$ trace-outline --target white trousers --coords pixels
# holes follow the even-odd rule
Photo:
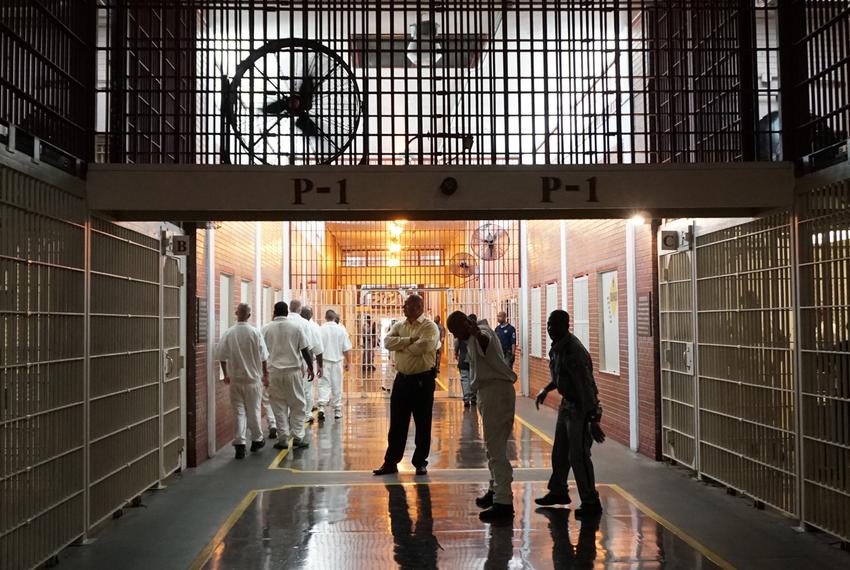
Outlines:
[[[234,445],[245,445],[247,441],[247,428],[251,431],[252,441],[263,441],[263,434],[261,428],[261,413],[262,385],[259,381],[255,382],[249,382],[232,380],[229,386],[230,400],[235,422],[234,427]]]
[[[315,403],[314,392],[314,383],[316,379],[314,377],[314,382],[310,382],[305,373],[302,373],[302,380],[304,399],[305,418],[309,417],[312,413],[312,409]]]
[[[270,401],[279,431],[278,439],[283,441],[289,438],[290,434],[299,440],[305,437],[304,415],[305,401],[301,369],[293,369],[288,371],[269,370],[269,386],[268,390]]]
[[[342,408],[342,391],[343,369],[343,361],[336,362],[324,361],[323,377],[319,379],[319,399],[318,404],[320,410],[324,411],[325,407],[329,404],[333,407],[335,412],[340,412]]]
[[[272,408],[267,388],[263,387],[262,392],[262,406],[266,413],[268,427],[271,429],[277,426],[273,408]]]
[[[512,383],[501,381],[480,382],[477,396],[478,408],[482,417],[483,433],[491,479],[490,487],[494,492],[494,503],[512,504],[513,498],[511,486],[513,470],[508,457],[507,445],[513,431],[516,397],[516,393]]]

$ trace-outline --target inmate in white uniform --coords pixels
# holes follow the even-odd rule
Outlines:
[[[490,473],[490,488],[494,493],[494,503],[512,505],[513,499],[511,486],[512,480],[512,469],[507,452],[507,443],[512,433],[515,413],[516,394],[514,386],[517,376],[506,363],[498,337],[486,322],[479,321],[479,329],[489,340],[485,354],[475,336],[468,339],[468,356],[470,367],[471,389],[477,394],[478,408],[482,417],[483,432]]]
[[[269,398],[279,430],[279,441],[286,441],[290,435],[301,441],[305,436],[305,398],[302,377],[302,363],[301,350],[308,348],[307,338],[302,327],[294,320],[279,316],[263,327],[262,334],[269,351],[268,367],[269,371]]]
[[[341,414],[342,396],[343,362],[345,353],[352,349],[352,345],[346,329],[333,321],[323,323],[321,330],[321,334],[323,349],[323,377],[319,379],[319,409],[323,411],[328,404],[332,405],[337,417]]]
[[[323,349],[321,341],[320,327],[312,321],[308,321],[302,317],[297,313],[290,312],[286,319],[291,320],[298,324],[302,329],[307,339],[309,347],[314,359],[319,355],[323,355]],[[312,383],[308,381],[305,367],[302,372],[305,400],[305,418],[311,414],[314,401]]]
[[[256,328],[246,322],[238,322],[224,333],[217,347],[216,358],[219,362],[226,362],[228,375],[231,381],[229,387],[231,405],[235,419],[234,436],[234,445],[245,445],[247,433],[246,426],[251,432],[252,441],[263,441],[263,435],[260,424],[261,420],[260,410],[262,389],[262,363],[268,360],[269,354],[262,335]]]

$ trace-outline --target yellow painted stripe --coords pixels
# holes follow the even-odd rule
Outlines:
[[[438,378],[435,378],[436,383],[440,386],[443,391],[448,391],[448,389],[446,385],[437,377]]]
[[[243,499],[231,513],[210,541],[195,559],[189,567],[189,570],[199,570],[204,567],[212,556],[215,550],[222,542],[228,533],[256,497],[257,491],[251,490]]]
[[[268,469],[279,469],[280,464],[289,452],[292,447],[292,438],[290,438],[289,443],[289,447],[280,451],[275,458],[268,467]]]
[[[706,558],[725,570],[734,570],[734,566],[709,549],[693,537],[626,491],[618,485],[614,484],[607,484],[606,486],[610,487],[618,493],[624,498],[636,506],[640,510],[652,518],[657,522],[666,528]]]
[[[521,424],[530,430],[537,435],[547,443],[553,446],[554,442],[548,435],[544,433],[538,428],[522,418],[521,416],[515,414],[515,419]]]

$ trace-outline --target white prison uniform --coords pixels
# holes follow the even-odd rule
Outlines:
[[[268,389],[264,386],[262,389],[261,400],[262,406],[265,410],[268,424],[269,428],[276,428],[277,425],[273,409],[270,402],[270,398],[268,394]]]
[[[269,349],[269,400],[280,432],[278,437],[282,441],[288,439],[291,433],[296,439],[303,439],[305,435],[304,423],[305,419],[304,411],[305,401],[301,368],[302,364],[301,351],[309,346],[304,330],[296,321],[281,317],[277,317],[263,328],[263,334]]]
[[[323,349],[319,327],[315,322],[306,320],[297,313],[290,313],[287,318],[299,324],[306,335],[308,344],[313,357],[323,354]],[[302,374],[304,387],[305,403],[305,417],[311,415],[314,402],[313,387],[306,374],[306,369],[303,369]]]
[[[321,333],[323,349],[323,377],[319,379],[319,407],[323,412],[326,405],[331,404],[337,413],[341,412],[342,396],[343,364],[344,354],[352,348],[351,341],[345,328],[334,322],[326,322],[321,328]]]
[[[516,396],[514,385],[518,376],[506,364],[498,337],[488,325],[479,323],[479,330],[490,340],[485,353],[477,339],[472,336],[468,341],[468,354],[472,389],[477,392],[478,408],[482,416],[483,432],[491,479],[490,486],[494,493],[494,502],[501,504],[512,504],[513,498],[511,486],[512,480],[512,467],[508,459],[507,444],[513,430]]]
[[[263,441],[263,436],[261,428],[262,370],[262,363],[268,360],[269,354],[262,335],[257,329],[246,322],[239,322],[225,332],[217,347],[216,359],[227,364],[228,377],[231,381],[229,388],[231,405],[234,416],[234,445],[244,445],[247,440],[247,429],[251,430],[252,441]]]

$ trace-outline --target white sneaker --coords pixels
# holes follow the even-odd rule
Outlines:
[[[336,411],[334,415],[335,420],[336,419],[338,419],[342,418],[342,412],[340,411]]]

